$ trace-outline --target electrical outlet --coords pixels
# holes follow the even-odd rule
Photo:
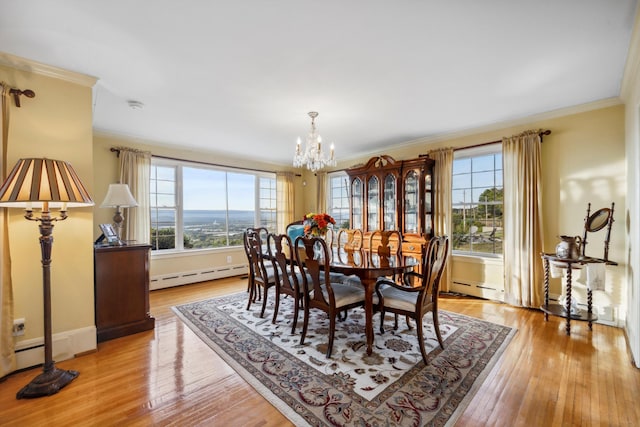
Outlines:
[[[227,256],[227,263],[230,263],[228,264],[232,263],[232,256],[228,255],[230,256]]]
[[[23,336],[25,333],[25,321],[24,317],[19,319],[15,319],[13,324],[12,335],[15,336]]]

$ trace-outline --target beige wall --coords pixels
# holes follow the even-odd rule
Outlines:
[[[70,162],[89,192],[93,196],[92,127],[92,86],[95,79],[63,72],[58,77],[47,77],[38,73],[38,66],[29,65],[30,71],[24,71],[22,63],[16,63],[15,68],[0,64],[0,79],[17,88],[33,90],[37,96],[32,99],[22,97],[22,108],[11,107],[8,157],[10,169],[20,157],[46,157]],[[95,348],[95,336],[93,278],[93,207],[70,209],[67,220],[54,223],[51,273],[52,295],[52,327],[54,335],[62,332],[81,331],[77,351],[85,351]],[[43,330],[42,273],[38,223],[25,220],[20,209],[10,209],[10,242],[15,318],[26,318],[26,330],[24,336],[16,338],[16,345],[42,342]],[[50,76],[55,73],[48,67],[45,72]]]

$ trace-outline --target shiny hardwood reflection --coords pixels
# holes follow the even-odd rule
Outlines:
[[[96,352],[58,363],[60,368],[80,370],[80,376],[56,395],[32,400],[15,400],[15,393],[40,371],[35,369],[13,374],[0,384],[0,425],[19,426],[77,425],[107,426],[119,424],[130,426],[166,425],[277,426],[292,425],[196,336],[178,320],[170,308],[174,305],[246,290],[246,279],[231,278],[151,292],[151,311],[156,320],[156,329],[100,343]],[[640,418],[640,371],[631,365],[623,330],[596,324],[590,333],[586,323],[577,322],[570,337],[565,336],[563,319],[551,317],[546,324],[540,311],[514,308],[503,304],[465,297],[443,297],[440,302],[443,309],[515,327],[519,330],[498,363],[488,376],[456,425],[461,426],[493,425],[498,426],[527,425],[553,426],[574,425],[635,425]]]

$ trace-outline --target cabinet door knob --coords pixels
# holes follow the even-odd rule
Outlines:
[[[416,248],[414,246],[410,246],[409,248],[410,250],[414,250]]]

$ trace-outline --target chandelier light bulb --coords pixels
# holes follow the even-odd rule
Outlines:
[[[297,138],[296,149],[296,156],[299,156],[301,153],[301,138],[299,137]]]

